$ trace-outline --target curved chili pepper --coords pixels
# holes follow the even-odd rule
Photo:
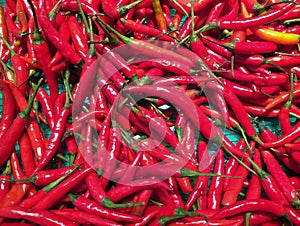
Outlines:
[[[139,217],[125,213],[123,213],[113,210],[102,207],[101,205],[89,199],[82,197],[84,196],[79,196],[71,194],[69,194],[69,196],[72,202],[78,209],[89,213],[94,214],[107,219],[124,222],[140,222],[141,219]]]
[[[52,226],[58,225],[56,226],[62,225],[71,226],[75,226],[76,224],[57,215],[44,210],[36,210],[28,209],[16,206],[12,207],[0,208],[0,216],[3,217],[10,219],[25,219],[31,222],[46,226],[47,225],[54,225]]]
[[[74,16],[72,16],[68,18],[68,26],[70,35],[75,48],[81,58],[85,60],[87,56],[89,50],[88,45],[88,41],[86,37],[82,32],[77,20]]]
[[[20,22],[22,28],[21,31],[23,33],[27,32],[28,28],[28,21],[26,15],[25,8],[24,10],[23,3],[20,1],[22,0],[18,0],[16,3],[16,13],[17,17]]]
[[[35,165],[33,154],[33,152],[28,134],[25,132],[24,132],[19,141],[20,157],[21,155],[22,164],[24,168],[26,175],[31,175],[32,171],[33,172]]]
[[[229,43],[223,44],[223,46],[229,49],[234,53],[243,54],[252,54],[267,53],[271,53],[276,51],[278,47],[272,42],[255,41],[247,42],[237,41],[239,42]]]
[[[37,94],[36,99],[41,105],[42,109],[47,121],[50,128],[51,129],[55,128],[54,127],[55,122],[54,119],[54,114],[53,103],[52,105],[50,98],[49,100],[49,96],[45,90],[41,88],[39,90]]]
[[[58,31],[62,34],[64,39],[68,42],[69,42],[71,36],[70,35],[69,29],[68,26],[68,19],[66,19],[66,20],[62,22],[58,28]],[[48,65],[49,68],[51,68],[61,62],[64,61],[64,58],[59,51],[57,51],[51,60]]]
[[[70,44],[65,41],[62,37],[60,33],[55,29],[48,18],[47,14],[44,7],[40,7],[38,11],[37,15],[40,25],[43,29],[44,33],[47,37],[48,39],[57,49],[64,57],[66,61],[68,61],[73,64],[79,64],[81,61],[81,59],[75,51],[70,45]],[[46,64],[48,65],[50,61]]]
[[[237,16],[239,13],[239,1],[234,0],[236,1],[233,2],[233,1],[230,2],[232,6],[226,14],[219,18],[218,17],[218,21],[223,21],[227,20],[227,21],[231,20],[235,20]]]
[[[299,121],[294,127],[290,133],[283,135],[276,140],[277,141],[266,143],[264,143],[263,146],[267,148],[274,148],[282,146],[286,144],[287,143],[289,143],[297,138],[300,134],[300,128],[299,123],[300,125]]]
[[[47,209],[51,207],[60,199],[70,192],[73,187],[83,181],[93,170],[92,168],[87,168],[76,172],[68,177],[68,178],[62,181],[59,185],[55,187],[47,193],[47,195],[43,197],[43,201],[41,202],[35,203],[37,204],[32,207],[35,209]]]
[[[280,166],[277,161],[274,157],[271,152],[265,150],[261,152],[262,156],[267,167],[269,173],[272,175],[278,186],[285,196],[290,203],[293,204],[293,202],[298,201],[297,192],[296,190],[289,181],[289,180],[285,172],[283,172]]]
[[[1,202],[9,191],[11,187],[11,181],[10,183],[11,175],[11,170],[10,161],[7,161],[6,168],[5,168],[0,176],[0,202]]]
[[[8,34],[6,22],[5,11],[2,5],[0,7],[0,35],[6,40],[8,40]],[[5,44],[2,40],[1,38],[0,43],[0,50],[1,50],[0,54],[2,57],[2,55],[7,49]]]
[[[220,209],[221,200],[223,192],[223,182],[224,178],[220,177],[213,177],[210,184],[208,193],[207,208],[210,209]],[[224,154],[222,148],[219,148],[217,153],[215,162],[214,169],[213,173],[223,175],[224,173]]]
[[[246,169],[243,165],[239,165],[236,170],[234,176],[238,176],[240,178],[231,178],[225,191],[224,192],[222,200],[222,205],[227,206],[229,206],[233,204],[237,201],[240,190],[241,191],[243,183],[245,180],[249,172],[247,168]],[[243,149],[246,147],[246,143],[244,142],[239,142],[238,144],[238,148]],[[249,167],[250,166],[250,162],[246,160],[243,160],[244,164]]]
[[[17,183],[12,185],[11,189],[10,189],[2,200],[0,204],[0,208],[5,208],[13,206],[18,206],[16,205],[20,204],[24,197],[30,189],[32,186],[29,184],[31,183]],[[0,222],[2,222],[4,218],[0,218]]]
[[[120,20],[125,27],[129,30],[133,32],[137,32],[146,35],[156,37],[160,40],[169,41],[174,41],[171,37],[164,35],[164,33],[163,32],[159,30],[140,23],[136,23],[135,21],[126,19],[122,18]]]
[[[45,198],[49,192],[57,186],[68,177],[69,177],[71,173],[77,169],[77,167],[74,167],[74,168],[64,175],[63,175],[54,181],[53,181],[45,186],[41,189],[35,194],[34,195],[27,198],[22,201],[19,206],[26,208],[31,208],[35,206],[39,202]]]
[[[275,152],[274,153],[275,156],[286,166],[293,171],[297,173],[300,173],[300,169],[299,164],[298,164],[292,159],[288,157],[281,154],[282,153],[286,153],[286,151],[284,148],[280,147],[279,147],[276,149],[280,152],[279,153]],[[263,142],[272,142],[277,140],[277,137],[267,128],[259,126],[260,134],[260,136]]]
[[[246,198],[244,199],[248,200],[255,199],[259,199],[261,195],[261,191],[262,189],[259,177],[256,175],[252,174],[249,182],[249,186],[247,191]],[[260,167],[262,167],[261,156],[259,151],[257,149],[254,153],[253,161]]]
[[[270,109],[279,104],[285,101],[287,101],[290,95],[290,91],[285,91],[287,92],[283,92],[273,99],[273,101],[268,104],[265,108],[266,109]],[[298,97],[300,94],[300,86],[296,86],[294,87],[293,96],[294,98]]]
[[[191,112],[186,110],[190,110],[190,106],[187,104],[185,100],[181,100],[182,95],[177,95],[177,97],[172,99],[173,104],[177,105],[181,109],[188,112],[184,112],[190,120],[195,123],[196,126],[198,127],[199,120],[201,122],[200,125],[206,125],[206,127],[200,126],[200,130],[203,135],[208,138],[212,138],[216,136],[219,132],[219,131],[212,122],[210,122],[203,112],[198,108],[196,113]],[[170,96],[170,92],[174,94],[176,92],[178,92],[178,90],[174,90],[170,88],[168,90],[159,88],[154,86],[150,86],[144,85],[146,86],[135,86],[127,87],[126,90],[131,93],[142,93],[153,96],[153,94],[154,94],[162,98],[168,99],[172,96]],[[236,155],[241,156],[245,156],[245,154],[241,153],[232,146],[229,141],[225,136],[221,136],[222,142],[222,144],[226,150],[229,150]],[[198,113],[198,117],[197,119],[193,116]]]
[[[109,220],[87,212],[76,210],[68,208],[66,208],[62,209],[52,210],[51,212],[56,214],[69,220],[73,222],[75,222],[79,224],[90,224],[94,225],[113,226],[120,226],[122,225],[115,222],[116,221]]]
[[[287,206],[286,208],[285,206],[285,210],[288,217],[293,224],[296,225],[300,224],[300,214],[296,210],[292,208]]]
[[[215,219],[221,219],[226,217],[230,217],[240,213],[255,211],[266,212],[271,213],[275,215],[280,217],[284,215],[285,214],[285,210],[283,206],[273,201],[262,199],[257,199],[255,200],[240,200],[233,204],[223,208],[212,217]]]
[[[196,200],[201,194],[201,193],[208,182],[209,177],[198,177],[196,182],[186,202],[185,207],[186,210],[189,210]],[[205,164],[207,164],[206,166],[201,172],[205,173],[209,173],[211,170],[213,162],[211,157],[208,164],[207,161]]]
[[[207,23],[211,23],[216,21],[218,19],[222,12],[225,5],[225,3],[223,2],[218,2],[220,3],[216,3],[209,13],[205,22]]]
[[[62,110],[56,120],[55,127],[54,127],[49,139],[49,143],[46,149],[44,154],[38,163],[33,173],[33,174],[44,168],[49,162],[52,158],[56,152],[59,145],[61,139],[64,133],[64,130],[66,127],[67,120],[69,116],[69,108],[68,103],[67,103]]]
[[[262,15],[256,16],[249,18],[244,18],[233,20],[224,20],[210,24],[206,25],[200,29],[201,32],[209,30],[214,28],[227,29],[245,29],[247,28],[259,26],[270,22],[276,19],[290,10],[294,7],[294,3],[293,2],[287,4],[281,8],[272,11]]]
[[[263,27],[258,27],[260,28],[256,28],[252,29],[253,33],[258,37],[263,40],[272,42],[278,44],[289,45],[298,44],[300,39],[299,34],[287,33],[282,32],[273,30]]]
[[[22,136],[24,127],[29,123],[29,115],[31,111],[31,108],[33,104],[35,96],[37,92],[38,88],[36,88],[32,96],[30,98],[27,106],[25,110],[20,112],[14,120],[3,136],[2,136],[0,141],[1,141],[3,145],[1,145],[0,150],[1,156],[0,161],[0,165],[4,165],[3,164],[9,157],[13,151],[16,143],[19,139]],[[39,87],[41,83],[41,81],[40,80],[37,87]]]
[[[13,121],[15,112],[15,108],[14,99],[10,89],[6,82],[4,80],[0,80],[0,88],[2,95],[2,113],[0,125],[0,140],[6,132]]]

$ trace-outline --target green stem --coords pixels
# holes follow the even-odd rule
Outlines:
[[[180,171],[180,176],[183,177],[187,177],[208,176],[216,177],[227,178],[239,178],[241,177],[233,176],[228,176],[220,174],[208,173],[202,173],[190,170],[186,168],[181,168]]]
[[[51,191],[53,189],[64,180],[71,174],[80,167],[80,165],[75,167],[73,168],[75,169],[73,169],[69,172],[56,180],[52,182],[43,188],[43,191],[47,193]]]
[[[145,0],[138,0],[136,1],[124,6],[120,6],[119,5],[118,10],[121,16],[122,15],[126,13],[126,12],[140,3],[144,1]]]
[[[176,208],[173,216],[166,216],[160,217],[159,221],[160,225],[165,225],[170,221],[183,218],[186,217],[199,217],[197,216],[203,217],[206,222],[208,222],[208,218],[204,215],[202,214],[198,214],[194,212],[191,212],[184,210],[180,208]]]
[[[189,13],[185,10],[181,4],[176,1],[178,0],[170,0],[170,2],[174,3],[177,7],[181,9],[185,15],[186,16],[188,17],[189,15]]]
[[[68,69],[64,74],[64,83],[66,90],[66,100],[64,106],[64,108],[70,108],[70,100],[72,100],[72,94],[71,92],[69,80],[70,76],[70,72]]]
[[[59,0],[54,6],[50,12],[49,11],[48,17],[49,19],[53,19],[54,20],[57,14],[56,12],[58,7],[60,6],[63,1],[64,0]]]
[[[6,39],[2,36],[0,36],[0,37],[11,53],[11,56],[14,56],[18,54],[15,52],[7,41],[8,40],[4,40]]]
[[[127,208],[139,206],[143,206],[144,204],[143,202],[137,203],[120,203],[120,204],[112,202],[110,198],[109,197],[105,197],[101,203],[101,205],[107,208]]]
[[[18,114],[21,114],[22,119],[23,118],[27,118],[29,115],[34,102],[34,100],[38,90],[40,87],[43,81],[43,79],[40,79],[38,82],[38,83],[35,88],[33,93],[30,97],[28,101],[28,104],[24,111],[23,111]]]
[[[77,0],[77,2],[80,14],[82,18],[84,24],[86,28],[86,32],[89,33],[90,33],[90,29],[88,25],[87,19],[82,8],[80,0]]]
[[[290,76],[290,90],[289,97],[284,106],[286,108],[290,109],[292,105],[293,94],[294,90],[294,72],[292,68]]]
[[[11,173],[11,167],[10,160],[8,160],[6,166],[5,170],[3,171],[2,175],[10,175]]]
[[[127,44],[129,44],[133,41],[131,39],[125,36],[124,36],[109,25],[99,18],[97,16],[96,20],[101,24],[99,25],[104,25],[105,28],[116,35],[120,40]]]

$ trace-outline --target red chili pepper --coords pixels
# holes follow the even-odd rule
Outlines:
[[[283,102],[288,100],[289,96],[290,96],[290,92],[288,91],[284,92],[283,92],[275,98],[274,98],[272,102],[271,102],[264,108],[269,109],[270,109]],[[298,97],[300,94],[300,86],[296,86],[294,87],[293,96],[294,98]]]
[[[233,52],[233,53],[242,54],[254,54],[267,53],[271,53],[276,51],[278,47],[272,42],[254,41],[250,42],[244,41],[246,42],[239,41],[238,42],[230,43],[223,44],[223,46],[227,48]]]
[[[198,177],[196,182],[186,202],[185,207],[186,210],[189,210],[196,200],[201,194],[201,193],[208,182],[209,178],[207,177]],[[211,171],[212,166],[213,162],[211,157],[209,160],[205,159],[204,161],[208,161],[210,162],[205,162],[206,166],[206,167],[201,166],[204,168],[199,172],[208,173]],[[205,154],[205,152],[207,151],[203,150]],[[200,147],[199,145],[198,147]],[[203,159],[202,160],[203,162]]]
[[[242,165],[239,165],[236,170],[234,176],[240,177],[238,178],[231,178],[225,191],[224,192],[222,200],[222,205],[227,206],[229,206],[233,204],[237,201],[238,197],[239,194],[242,188],[244,182],[249,172],[249,170]],[[237,144],[239,148],[242,149],[246,148],[246,146],[245,142],[241,142]],[[250,162],[246,160],[244,160],[243,163],[248,167],[250,166]]]
[[[69,196],[71,200],[75,207],[82,211],[97,215],[98,216],[108,219],[114,220],[118,222],[118,221],[125,222],[140,222],[140,218],[136,216],[124,213],[102,207],[101,205],[89,199],[82,197],[84,196],[79,196],[71,194],[69,194]]]
[[[53,210],[50,212],[65,218],[73,222],[75,222],[79,224],[90,224],[94,225],[113,226],[121,226],[121,224],[119,224],[114,221],[110,220],[97,216],[97,215],[82,211],[67,208],[63,208],[65,209],[61,209]]]
[[[2,95],[2,113],[0,125],[0,139],[1,139],[8,129],[13,121],[15,112],[15,108],[14,99],[10,89],[6,82],[4,80],[0,80],[0,88]]]
[[[120,20],[125,27],[129,30],[133,32],[135,32],[150,36],[155,37],[156,37],[160,40],[167,41],[174,41],[171,37],[164,35],[164,33],[163,32],[159,30],[140,23],[138,23],[132,20],[126,20],[123,18],[120,19]]]
[[[77,21],[76,17],[72,16],[68,18],[68,24],[69,32],[71,36],[72,42],[79,56],[84,60],[86,59],[87,55],[89,50],[87,37],[83,34],[80,26]]]
[[[224,175],[227,176],[233,176],[235,173],[239,163],[238,162],[235,158],[231,157],[230,157],[227,162],[226,162]],[[223,183],[223,190],[224,192],[227,188],[230,182],[231,178],[224,178]]]
[[[222,219],[224,218],[233,216],[237,214],[242,213],[256,211],[271,213],[279,217],[283,216],[285,214],[285,210],[283,206],[273,201],[262,199],[257,199],[255,200],[240,200],[231,205],[227,206],[223,208],[213,216],[213,219]]]
[[[205,22],[208,24],[209,23],[215,22],[218,19],[222,12],[225,5],[225,3],[223,2],[218,2],[220,3],[216,3],[212,9],[210,11]]]
[[[223,182],[224,178],[220,177],[213,177],[211,181],[210,188],[209,186],[207,205],[208,209],[220,209],[221,200],[223,192]],[[215,162],[214,169],[213,173],[221,175],[225,174],[224,173],[224,154],[222,148],[219,148],[217,153]]]
[[[32,175],[30,174],[34,171],[35,165],[33,154],[33,152],[28,134],[25,131],[19,141],[20,157],[21,155],[22,164],[24,168],[26,175]]]
[[[206,138],[210,138],[210,139],[217,135],[219,133],[217,128],[211,123],[202,111],[201,112],[199,108],[198,107],[197,112],[194,113],[190,111],[185,112],[188,118],[194,122],[196,126],[201,125],[206,125],[206,127],[200,126],[200,130]],[[133,86],[126,88],[127,91],[131,93],[137,92],[146,94],[151,96],[156,95],[162,98],[164,98],[168,100],[173,94],[178,92],[179,91],[171,88],[168,89],[168,90],[146,85],[144,86]],[[185,96],[181,94],[177,94],[176,98],[172,98],[172,103],[177,106],[184,111],[185,111],[191,108],[189,104],[186,103],[186,100],[181,100],[181,98]],[[245,154],[241,153],[232,146],[229,141],[225,136],[222,136],[223,145],[226,150],[230,150],[230,152],[234,152],[235,155],[241,156],[245,156]],[[194,115],[198,115],[198,119],[195,119]],[[201,122],[198,124],[199,120]],[[248,115],[247,118],[249,118]],[[243,120],[245,119],[244,117]]]
[[[142,179],[134,180],[131,184],[131,186],[127,185],[119,184],[115,187],[111,189],[107,192],[107,196],[114,202],[117,202],[121,200],[127,196],[136,192],[146,189],[151,189],[160,187],[168,190],[169,188],[169,186],[164,182],[158,182],[158,181],[146,178],[147,179]]]
[[[12,185],[11,189],[10,189],[2,200],[0,204],[0,208],[4,208],[12,206],[17,206],[22,201],[24,197],[30,189],[31,187],[32,186],[28,183],[17,183],[13,185]],[[0,218],[0,222],[2,222],[4,218]]]
[[[45,151],[41,159],[37,165],[33,173],[34,174],[40,170],[42,170],[50,161],[55,154],[57,150],[60,143],[61,139],[64,134],[67,123],[67,120],[69,116],[70,109],[70,105],[68,95],[66,95],[66,101],[64,106],[60,113],[56,118],[55,126],[53,129],[49,139],[49,142]],[[67,90],[70,87],[66,87]]]
[[[122,15],[124,14],[130,9],[134,7],[143,1],[141,0],[137,0],[127,5],[123,6],[117,6],[117,4],[115,1],[111,1],[105,0],[100,2],[103,10],[105,14],[111,18],[118,18]]]
[[[248,200],[255,199],[259,199],[261,195],[261,191],[262,189],[259,177],[256,175],[252,174],[249,182],[249,186],[247,190],[247,193],[245,199]],[[260,167],[262,167],[261,156],[259,151],[257,149],[254,153],[254,155],[253,159],[255,163],[256,164]]]
[[[298,122],[293,128],[291,132],[287,134],[281,136],[275,141],[267,143],[263,143],[264,147],[269,148],[276,148],[282,146],[295,140],[300,134],[300,126],[299,128],[300,122]]]
[[[57,186],[48,192],[46,196],[44,197],[42,202],[35,203],[37,204],[32,208],[37,209],[47,209],[51,207],[56,204],[56,202],[62,198],[71,191],[74,187],[85,179],[93,170],[92,168],[87,168],[76,172],[63,181]]]
[[[81,59],[75,51],[70,45],[70,44],[65,41],[62,37],[60,33],[54,28],[50,21],[48,17],[45,9],[42,4],[42,7],[38,9],[37,17],[40,25],[43,29],[44,33],[47,37],[47,38],[57,49],[64,56],[65,60],[75,65],[80,63]],[[46,63],[48,67],[48,65],[50,61]]]
[[[6,22],[5,11],[2,5],[0,7],[0,35],[6,40],[8,40],[8,34]],[[2,55],[7,49],[5,44],[2,40],[1,38],[0,43],[0,48],[1,46],[0,51],[1,49],[0,53],[1,57]]]
[[[264,150],[261,153],[268,170],[268,172],[272,175],[278,186],[285,196],[292,205],[294,201],[295,202],[299,201],[296,190],[289,181],[289,180],[286,174],[282,169],[275,158],[274,157],[271,152]]]
[[[299,212],[294,209],[291,207],[287,206],[286,208],[285,206],[285,210],[287,215],[289,219],[292,223],[292,224],[296,225],[300,224],[300,216]]]
[[[270,22],[276,19],[282,15],[289,11],[294,7],[294,3],[293,2],[285,5],[281,8],[272,11],[262,15],[256,16],[249,18],[244,18],[232,20],[221,20],[221,21],[206,25],[201,30],[201,32],[209,30],[213,28],[228,29],[245,29],[247,28],[259,26]]]
[[[67,19],[65,21],[61,23],[58,29],[61,34],[62,34],[64,39],[68,42],[69,42],[71,36],[69,31]],[[51,60],[48,65],[49,68],[51,68],[56,65],[64,61],[64,58],[59,51],[57,51]]]
[[[239,1],[234,0],[236,1],[232,2],[231,0],[231,4],[232,6],[229,11],[230,12],[228,12],[224,15],[222,17],[218,18],[218,21],[223,21],[228,20],[226,21],[235,20],[239,13]]]
[[[27,32],[28,28],[28,21],[26,15],[25,8],[24,8],[22,3],[21,0],[18,0],[16,3],[16,13],[18,20],[18,22],[19,20],[22,28],[21,31],[23,33]]]
[[[27,106],[25,110],[20,112],[14,120],[4,135],[2,136],[0,141],[1,141],[3,145],[1,145],[0,150],[1,156],[0,161],[0,165],[4,165],[3,164],[9,157],[13,151],[16,143],[21,136],[22,136],[24,128],[29,122],[29,116],[34,99],[38,88],[36,88],[32,96],[30,98]],[[37,87],[38,87],[40,86],[41,82],[40,80]]]
[[[24,93],[25,95],[27,88],[27,83],[26,81],[28,77],[28,68],[26,64],[21,58],[10,46],[5,39],[2,39],[2,41],[6,44],[8,48],[11,52],[11,62],[14,69],[15,75],[15,84],[20,87],[19,88],[23,95]]]
[[[52,104],[50,99],[47,93],[44,89],[40,88],[38,92],[36,98],[37,102],[38,100],[41,105],[42,109],[42,110],[45,116],[47,121],[50,128],[51,129],[55,128],[54,127],[55,122],[54,117],[54,113],[53,104]]]
[[[286,153],[286,151],[283,147],[279,147],[276,149],[280,152],[274,152],[274,155],[286,166],[293,171],[297,173],[300,173],[300,169],[299,164],[298,164],[292,159],[286,156],[282,155],[282,153]],[[260,134],[260,136],[263,142],[272,142],[277,140],[276,136],[267,128],[259,126]]]
[[[19,206],[26,208],[31,208],[35,206],[38,202],[42,202],[49,192],[52,190],[68,177],[69,177],[71,173],[77,169],[76,167],[54,181],[53,181],[45,186],[41,189],[35,194],[34,195],[27,198],[22,201]]]
[[[77,225],[71,222],[72,221],[66,220],[66,219],[44,210],[34,210],[22,208],[22,207],[15,206],[13,207],[0,208],[0,216],[3,217],[10,219],[25,219],[31,222],[40,224],[41,225],[54,225],[52,226],[59,225],[73,226]]]
[[[0,202],[4,199],[6,195],[9,191],[11,187],[11,181],[10,183],[11,177],[11,170],[10,161],[7,161],[7,163],[6,168],[5,168],[0,176]]]

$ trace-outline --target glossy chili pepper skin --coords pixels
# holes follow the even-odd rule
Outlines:
[[[46,149],[44,154],[34,170],[33,174],[43,169],[50,161],[56,152],[63,134],[66,127],[68,116],[69,118],[69,113],[70,109],[68,107],[64,107],[61,111],[59,116],[56,119],[55,127],[54,128],[51,134],[49,141],[49,143]]]
[[[5,133],[13,121],[14,117],[15,111],[14,99],[10,89],[8,85],[4,80],[0,80],[0,84],[2,96],[2,115],[0,123],[0,140]]]
[[[38,12],[37,14],[39,23],[42,26],[47,37],[55,47],[59,50],[66,60],[76,65],[80,63],[81,59],[75,51],[70,45],[70,44],[65,41],[58,32],[53,26],[49,20],[44,7],[41,7]]]
[[[79,224],[91,224],[95,225],[112,226],[117,225],[115,226],[119,226],[122,224],[119,224],[114,221],[103,218],[98,216],[94,214],[89,213],[77,210],[64,208],[65,209],[55,210],[50,211],[71,221],[73,221]]]
[[[101,206],[95,202],[91,200],[87,199],[82,196],[79,196],[71,195],[71,200],[76,207],[80,210],[94,214],[104,218],[113,220],[117,221],[130,222],[139,222],[141,219],[139,217],[132,215],[124,213],[121,213],[114,210],[107,209]]]
[[[88,42],[85,35],[82,32],[77,20],[74,16],[70,17],[69,16],[68,23],[69,33],[70,33],[72,41],[78,54],[81,58],[85,60],[87,56],[89,50],[88,46]]]
[[[221,200],[223,192],[223,182],[224,178],[218,177],[213,177],[211,182],[210,187],[208,194],[208,209],[218,209],[220,208]],[[214,173],[222,175],[224,174],[224,154],[222,149],[219,149],[216,158],[214,168]]]
[[[284,207],[272,201],[262,199],[259,199],[255,200],[244,200],[238,201],[234,204],[230,206],[225,207],[213,216],[213,218],[217,219],[221,219],[223,218],[232,216],[237,214],[240,213],[252,211],[257,211],[268,212],[280,217],[281,216],[283,216],[285,212]]]
[[[243,29],[257,26],[262,25],[271,21],[282,15],[292,9],[294,5],[294,3],[288,3],[283,7],[277,10],[275,10],[264,15],[254,17],[250,18],[243,19],[237,20],[226,20],[220,21],[218,25],[217,26],[222,29],[234,29],[238,28],[239,29]]]
[[[24,128],[29,122],[29,118],[28,116],[29,112],[25,112],[20,112],[14,120],[7,131],[6,132],[2,137],[1,140],[3,142],[3,146],[2,144],[0,150],[1,156],[0,161],[0,165],[3,165],[4,163],[9,157],[13,151],[16,143],[22,135],[23,133]]]
[[[34,223],[38,223],[42,225],[63,225],[73,226],[77,225],[75,224],[70,221],[44,210],[33,210],[27,209],[20,207],[15,206],[15,207],[0,208],[0,216],[3,217],[13,219],[26,219]]]
[[[56,204],[57,201],[71,191],[72,187],[73,188],[87,177],[93,170],[92,168],[87,168],[76,172],[70,176],[53,189],[43,198],[43,202],[39,202],[32,208],[37,209],[47,209],[51,207]]]
[[[282,170],[280,166],[270,151],[262,151],[262,155],[265,162],[268,170],[275,180],[280,189],[283,193],[289,202],[292,203],[295,201],[299,200],[297,196],[297,192],[296,190],[291,184],[288,179],[287,175]]]

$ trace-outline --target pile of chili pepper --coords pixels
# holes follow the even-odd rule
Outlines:
[[[300,1],[259,0],[26,0],[5,0],[5,6],[0,6],[0,91],[1,95],[0,148],[0,225],[6,225],[246,225],[300,225],[300,119],[300,49]]]

